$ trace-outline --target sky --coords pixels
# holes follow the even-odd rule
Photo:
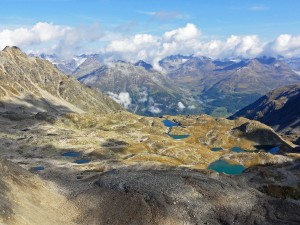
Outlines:
[[[0,15],[0,49],[8,45],[16,45],[26,52],[43,53],[55,53],[64,57],[69,57],[75,54],[90,53],[101,53],[105,59],[121,59],[131,61],[142,59],[154,64],[160,58],[173,54],[185,54],[204,55],[214,58],[237,57],[253,57],[261,55],[282,55],[286,57],[300,57],[300,1],[296,0],[187,0],[145,0],[141,1],[133,0],[1,0]]]

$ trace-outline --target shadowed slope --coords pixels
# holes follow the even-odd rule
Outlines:
[[[293,85],[287,86],[281,88],[275,89],[252,104],[246,107],[230,117],[232,119],[238,117],[245,117],[253,120],[257,120],[268,125],[272,127],[277,131],[287,134],[294,134],[299,136],[300,134],[300,84]]]

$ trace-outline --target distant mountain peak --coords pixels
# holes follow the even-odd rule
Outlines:
[[[153,69],[153,66],[151,64],[144,62],[146,61],[140,60],[133,65],[138,66],[139,66],[144,68],[149,71]]]
[[[277,59],[275,57],[263,56],[261,57],[254,58],[256,59],[256,60],[263,64],[269,64],[267,65],[274,63]]]

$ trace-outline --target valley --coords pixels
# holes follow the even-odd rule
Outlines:
[[[299,166],[300,162],[299,147],[278,134],[271,128],[257,121],[239,117],[233,119],[217,118],[205,114],[193,115],[163,115],[159,117],[150,117],[134,114],[126,110],[99,90],[95,91],[83,85],[73,77],[69,77],[60,72],[48,61],[28,56],[16,47],[6,47],[0,54],[0,86],[2,91],[0,101],[0,147],[1,151],[0,172],[0,223],[11,225],[28,224],[217,224],[298,224],[300,220],[299,210],[300,206]],[[97,70],[90,75],[101,78],[109,75]],[[131,66],[118,61],[112,68],[127,67],[133,70]],[[111,83],[107,82],[103,87],[107,87]],[[138,68],[141,72],[146,73],[142,68]],[[150,86],[158,85],[154,81]]]
[[[73,71],[68,73],[83,83],[94,89],[103,91],[121,102],[130,111],[139,115],[154,116],[160,116],[164,114],[168,114],[175,115],[182,114],[186,115],[203,113],[219,117],[229,116],[234,113],[252,103],[273,89],[300,82],[299,70],[297,67],[297,59],[268,57],[264,56],[251,59],[244,58],[232,59],[213,59],[203,56],[195,56],[173,55],[166,57],[159,61],[160,71],[155,70],[152,65],[141,60],[136,63],[124,62],[126,61],[104,62],[100,54],[92,54],[88,55],[78,56],[64,63],[58,63],[59,59],[54,60],[49,55],[48,58],[60,69],[62,65],[67,65],[80,59],[81,65],[74,66]],[[127,93],[126,102],[121,100],[120,93]]]

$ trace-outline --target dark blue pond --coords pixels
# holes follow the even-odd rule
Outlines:
[[[165,126],[168,127],[179,126],[179,124],[171,121],[169,120],[164,120],[162,121]]]
[[[180,135],[166,134],[172,138],[177,140],[186,138],[190,136],[191,135]]]
[[[75,160],[74,163],[81,164],[85,164],[90,162],[92,160],[88,159],[77,159],[79,160]]]
[[[238,165],[230,164],[227,162],[223,160],[217,160],[209,165],[208,169],[213,170],[220,173],[224,173],[232,175],[241,174],[245,169],[245,167],[241,165]]]
[[[42,166],[35,166],[37,167],[33,167],[33,171],[40,171],[46,169]]]
[[[69,157],[80,157],[81,155],[81,153],[77,152],[65,152],[67,153],[63,153],[62,156]]]
[[[280,147],[277,146],[273,148],[268,151],[269,153],[274,154],[278,153],[280,151]]]
[[[269,153],[274,154],[278,153],[280,151],[280,147],[279,146],[269,145],[256,145],[255,148],[261,150],[263,150]]]
[[[243,152],[247,152],[245,150],[239,147],[234,147],[230,149],[231,152],[242,153]]]
[[[212,150],[210,151],[220,151],[224,149],[220,147],[215,147],[210,149]]]

